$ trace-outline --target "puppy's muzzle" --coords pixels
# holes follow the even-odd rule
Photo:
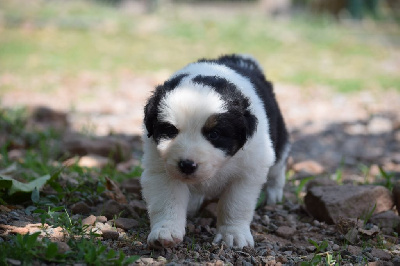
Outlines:
[[[178,162],[178,166],[181,172],[187,175],[193,174],[196,170],[198,167],[198,163],[197,165],[194,161],[187,159],[183,160],[181,160]]]

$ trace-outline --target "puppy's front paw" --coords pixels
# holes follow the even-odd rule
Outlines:
[[[242,247],[247,246],[253,247],[254,246],[254,242],[253,238],[251,234],[249,225],[223,225],[218,228],[218,232],[214,239],[213,243],[217,243],[223,240],[225,241],[227,245],[231,247],[236,246],[240,248],[244,248]]]
[[[148,237],[147,241],[149,246],[156,248],[163,248],[172,247],[182,242],[185,231],[180,229],[175,226],[166,224],[163,224],[159,225],[154,225]]]

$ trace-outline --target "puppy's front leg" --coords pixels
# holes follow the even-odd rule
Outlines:
[[[148,237],[148,244],[153,247],[170,247],[174,246],[182,241],[185,233],[186,218],[186,214],[189,197],[189,191],[186,185],[176,180],[171,179],[162,174],[156,175],[150,175],[145,171],[142,176],[141,182],[143,195],[146,201],[151,225],[151,231]]]
[[[240,248],[244,246],[254,246],[254,241],[250,231],[250,224],[252,220],[258,196],[262,187],[262,184],[252,184],[243,180],[235,180],[223,194],[219,202],[218,207],[217,230],[218,232],[214,239],[214,242],[225,241],[228,246],[236,246]]]

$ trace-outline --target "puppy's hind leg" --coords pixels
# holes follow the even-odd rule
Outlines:
[[[285,184],[286,174],[285,176],[286,170],[286,164],[290,149],[291,146],[290,143],[287,143],[282,153],[281,157],[269,170],[267,182],[265,187],[266,197],[266,203],[269,205],[273,205],[278,202],[282,201],[283,193],[283,189]]]

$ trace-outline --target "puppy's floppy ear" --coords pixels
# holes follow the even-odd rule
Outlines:
[[[167,81],[162,85],[157,86],[153,94],[149,99],[144,109],[144,124],[146,127],[148,134],[146,135],[150,138],[154,133],[155,128],[158,122],[158,106],[160,102],[162,97],[165,97],[166,93],[172,90],[177,87],[183,78],[187,76],[187,74],[180,74]]]
[[[160,89],[158,86],[155,92],[149,99],[144,109],[144,124],[146,128],[148,133],[147,136],[150,138],[154,133],[154,128],[157,122],[157,117],[158,111],[157,104],[158,106],[160,95],[156,92]]]
[[[255,115],[252,114],[249,110],[245,110],[244,114],[243,114],[245,122],[246,130],[246,139],[250,138],[254,133],[256,130],[256,126],[257,128],[258,121]]]
[[[239,99],[241,100],[237,99],[234,100],[232,105],[236,110],[236,111],[242,119],[242,132],[240,136],[241,140],[243,144],[253,135],[256,130],[258,122],[258,121],[255,115],[250,112],[249,108],[250,106],[249,99],[245,97],[246,98]]]

